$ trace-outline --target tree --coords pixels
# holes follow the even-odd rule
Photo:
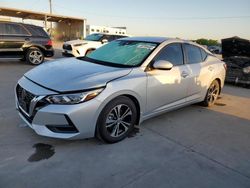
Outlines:
[[[216,40],[211,39],[207,39],[201,38],[202,39],[197,39],[195,42],[201,45],[212,46],[216,46],[220,45],[218,41]]]

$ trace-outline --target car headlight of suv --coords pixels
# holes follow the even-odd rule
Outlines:
[[[76,47],[82,46],[88,44],[86,43],[80,43],[78,44],[74,44],[75,48]]]
[[[102,89],[98,89],[86,92],[76,93],[65,94],[55,95],[51,95],[47,97],[46,96],[46,101],[47,101],[51,104],[59,104],[63,105],[72,104],[77,104],[85,102],[90,100],[94,98],[100,94],[103,90],[105,88],[100,88]]]
[[[246,74],[250,74],[250,66],[243,68],[243,72]]]

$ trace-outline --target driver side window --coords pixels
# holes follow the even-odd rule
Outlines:
[[[157,54],[154,60],[154,62],[161,60],[169,61],[169,62],[173,64],[173,66],[183,65],[184,63],[182,47],[180,43],[174,43],[166,46]]]

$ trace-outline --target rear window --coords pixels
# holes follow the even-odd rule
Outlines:
[[[203,62],[201,53],[200,48],[193,45],[187,44],[184,45],[187,59],[187,63],[190,64],[194,64],[198,63]]]
[[[26,25],[26,26],[30,32],[33,36],[45,37],[49,37],[47,33],[46,32],[42,27],[33,26],[29,25]]]

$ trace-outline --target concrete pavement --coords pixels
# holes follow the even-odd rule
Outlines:
[[[208,188],[239,188],[250,188],[250,90],[232,86],[226,86],[223,91],[222,97],[213,108],[204,108],[198,105],[194,105],[159,116],[144,122],[141,126],[139,132],[119,143],[110,145],[104,144],[95,139],[72,141],[67,141],[47,138],[36,135],[31,129],[25,126],[18,116],[15,110],[13,89],[18,79],[28,70],[33,67],[22,62],[14,61],[0,61],[0,171],[0,187],[7,188],[52,187],[69,187],[73,188],[84,187],[158,187],[185,188],[189,187]]]

